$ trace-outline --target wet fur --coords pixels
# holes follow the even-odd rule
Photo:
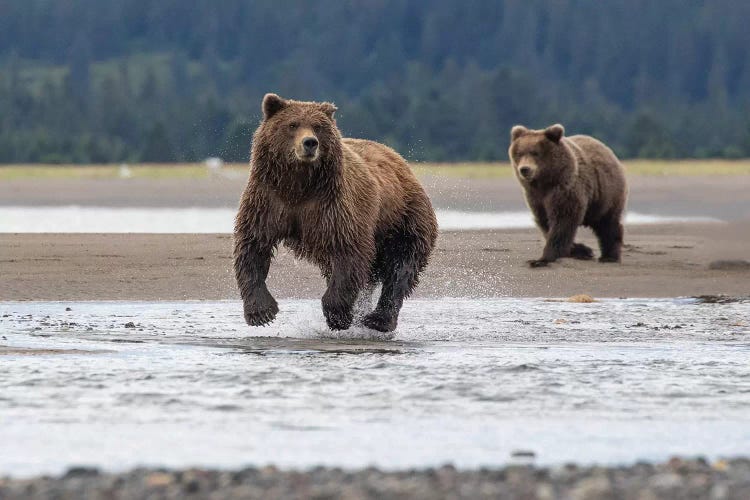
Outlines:
[[[600,262],[620,262],[623,239],[622,217],[627,199],[627,187],[623,167],[611,149],[592,137],[581,135],[565,137],[562,125],[555,125],[543,130],[530,130],[520,126],[512,127],[509,154],[515,173],[524,190],[526,201],[546,241],[542,256],[529,262],[530,267],[540,267],[563,257],[569,257],[586,260],[594,257],[593,251],[585,245],[574,242],[577,229],[581,225],[591,227],[598,239],[601,252]],[[525,163],[537,166],[532,180],[525,179],[518,170]]]
[[[275,318],[279,308],[265,284],[273,254],[281,242],[298,257],[316,264],[327,281],[327,289],[322,299],[322,307],[328,326],[333,330],[347,329],[353,321],[353,306],[360,291],[379,282],[383,285],[377,307],[363,319],[364,325],[380,331],[394,331],[403,301],[413,291],[434,247],[437,233],[437,223],[430,201],[406,162],[392,149],[371,141],[342,138],[333,119],[335,108],[332,104],[284,100],[272,94],[263,99],[264,119],[254,135],[249,179],[236,218],[234,240],[234,265],[237,282],[244,305],[245,321],[251,325],[265,325]],[[310,128],[319,141],[319,156],[315,162],[300,161],[294,154],[296,135],[287,131],[294,124]]]

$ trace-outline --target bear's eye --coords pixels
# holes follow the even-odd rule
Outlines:
[[[290,130],[294,130],[300,125],[297,122],[293,122],[289,124],[289,128]]]
[[[529,154],[533,157],[539,157],[539,152],[537,151],[530,151]]]

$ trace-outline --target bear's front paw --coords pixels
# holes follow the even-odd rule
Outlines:
[[[397,323],[397,316],[376,310],[363,317],[362,324],[366,327],[381,332],[390,332],[396,329]]]
[[[267,290],[263,289],[253,294],[244,302],[244,315],[246,323],[251,326],[263,326],[268,324],[274,320],[279,309],[276,301]]]
[[[528,264],[530,268],[535,268],[544,267],[548,266],[549,262],[549,261],[542,259],[534,259],[536,260],[531,260],[527,261],[527,265]]]
[[[584,244],[577,243],[572,246],[570,253],[570,257],[581,260],[590,260],[594,258],[594,253],[592,249]]]

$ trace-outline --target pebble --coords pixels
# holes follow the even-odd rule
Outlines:
[[[170,471],[159,469],[137,469],[119,474],[110,474],[86,467],[77,467],[58,477],[41,477],[30,479],[0,478],[0,500],[73,498],[102,499],[114,498],[123,499],[239,498],[290,499],[317,498],[348,499],[404,498],[427,499],[453,498],[457,499],[522,498],[592,500],[610,498],[667,499],[698,498],[750,498],[750,459],[721,459],[713,464],[701,459],[674,458],[664,463],[641,463],[620,467],[584,467],[568,465],[551,469],[522,466],[461,470],[449,465],[433,469],[384,472],[372,467],[358,470],[318,467],[303,471],[288,471],[271,466],[228,471],[193,469]]]

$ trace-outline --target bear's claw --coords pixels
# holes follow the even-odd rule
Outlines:
[[[244,309],[244,315],[246,323],[251,326],[264,326],[272,322],[279,310],[276,300],[272,297],[268,291],[263,292],[259,292],[251,297],[245,302]]]
[[[245,316],[246,323],[251,326],[264,326],[272,322],[275,318],[276,312],[269,310],[252,313],[246,313]]]

